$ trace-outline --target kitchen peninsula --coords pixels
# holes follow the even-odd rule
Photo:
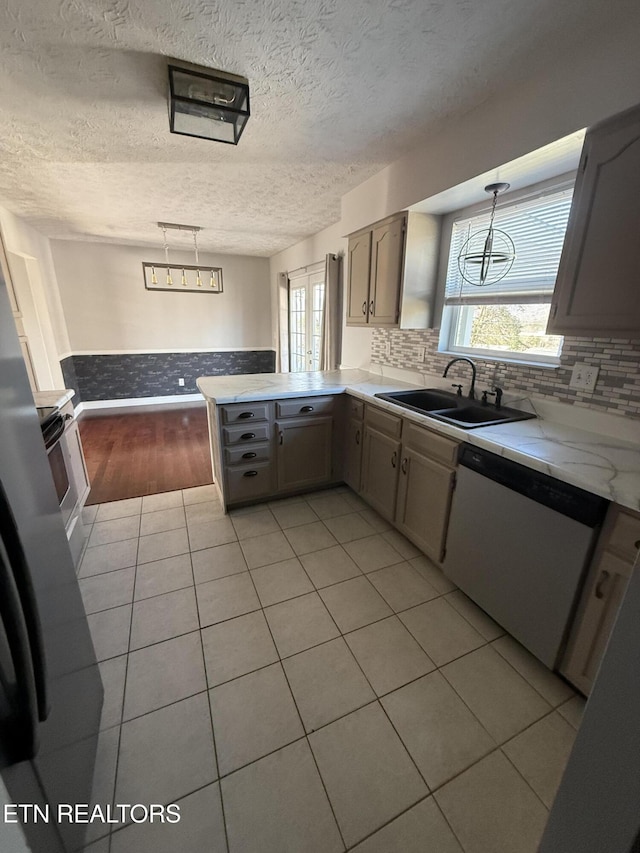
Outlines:
[[[373,405],[449,438],[484,448],[535,470],[552,476],[633,510],[640,511],[640,443],[615,436],[615,426],[625,420],[614,416],[600,416],[597,430],[589,431],[572,425],[571,420],[587,423],[589,413],[564,404],[550,404],[535,397],[508,399],[509,405],[537,412],[536,419],[466,430],[405,409],[375,397],[375,394],[426,386],[450,388],[439,376],[425,376],[423,386],[388,378],[381,374],[362,370],[349,369],[325,372],[202,377],[196,382],[207,403],[215,477],[226,507],[234,503],[225,492],[219,477],[224,470],[219,418],[223,407],[260,402],[267,404],[298,398],[331,397],[339,402],[345,397]],[[599,425],[606,421],[614,426],[605,433]],[[267,429],[262,444],[271,442],[273,438]],[[341,472],[334,472],[333,482],[342,481]],[[239,422],[258,423],[254,415]],[[275,489],[270,495],[264,494],[260,498],[277,495]]]

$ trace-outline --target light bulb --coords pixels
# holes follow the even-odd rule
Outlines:
[[[152,273],[151,280],[152,284],[156,284],[158,283],[157,276],[155,270],[155,269],[152,265]]]
[[[183,268],[182,270],[181,283],[183,286],[187,286],[187,282],[185,269]]]
[[[216,283],[214,273],[212,269],[211,273],[210,282],[210,286],[211,288],[215,288],[216,287]]]
[[[166,282],[168,286],[172,286],[173,284],[171,273],[171,269],[167,269],[167,271]]]
[[[198,268],[197,272],[196,283],[198,287],[202,287],[202,281],[200,275],[200,271]]]

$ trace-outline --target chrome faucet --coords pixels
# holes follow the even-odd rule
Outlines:
[[[444,379],[447,375],[450,367],[457,362],[466,362],[471,366],[472,372],[472,379],[468,395],[468,399],[475,400],[476,367],[471,359],[463,357],[456,357],[449,362],[445,368],[443,375]]]

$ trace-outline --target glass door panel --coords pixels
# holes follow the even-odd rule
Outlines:
[[[324,272],[314,275],[301,276],[290,282],[289,293],[290,372],[314,371],[320,369],[321,342],[324,306]]]

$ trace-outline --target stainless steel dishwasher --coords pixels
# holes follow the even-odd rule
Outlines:
[[[443,568],[446,575],[523,645],[550,668],[554,668],[562,648],[581,582],[608,504],[604,499],[472,445],[463,444],[453,499]]]

